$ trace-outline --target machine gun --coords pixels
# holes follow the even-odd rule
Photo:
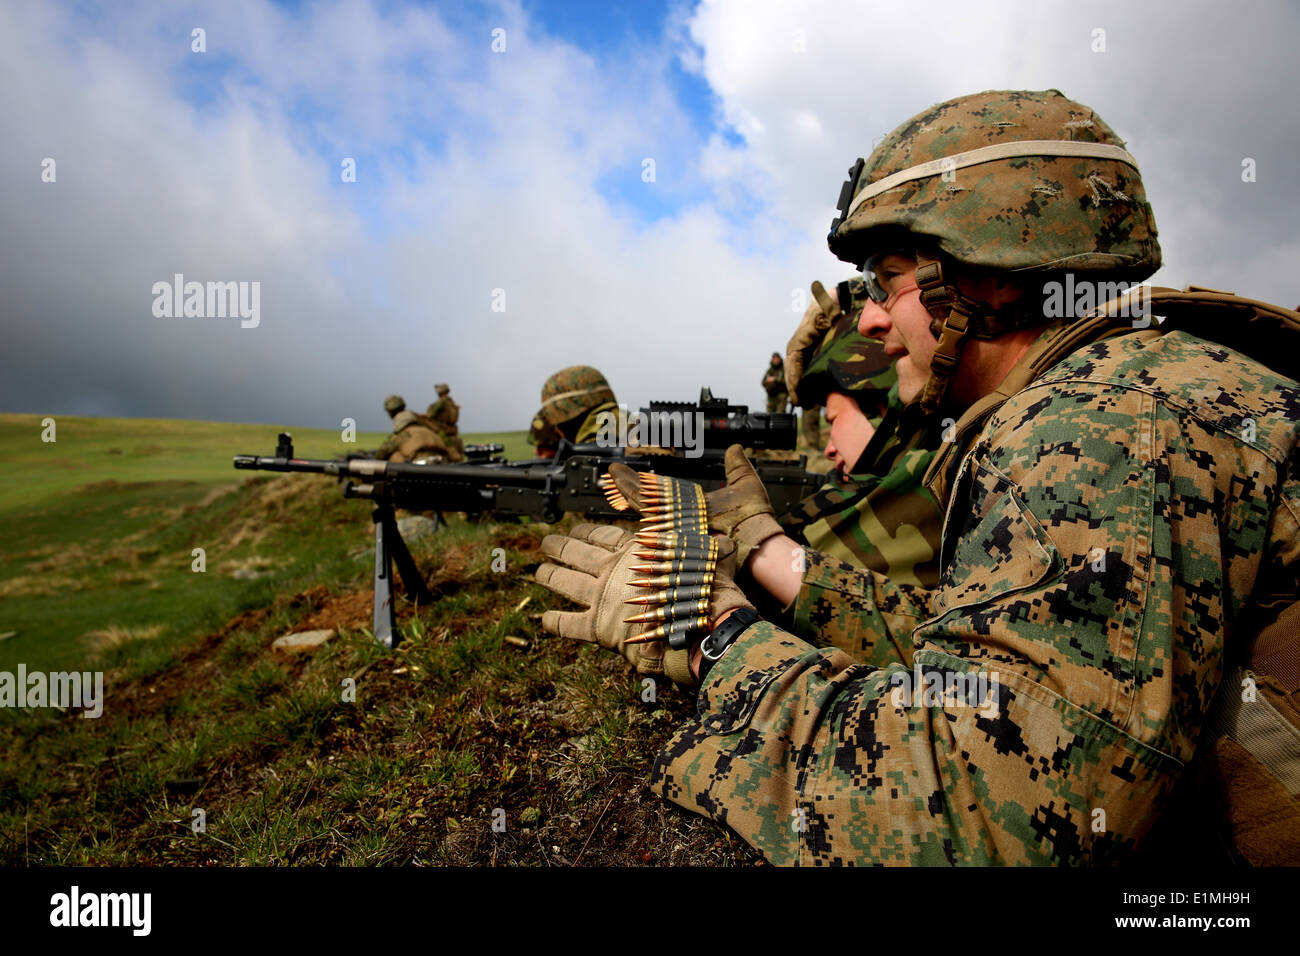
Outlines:
[[[529,516],[551,524],[568,512],[593,520],[627,520],[628,514],[611,508],[599,483],[611,463],[620,462],[631,468],[697,481],[707,492],[725,484],[724,452],[732,443],[759,450],[793,450],[798,430],[793,413],[749,413],[746,406],[731,406],[705,388],[698,404],[657,402],[642,410],[635,430],[641,437],[658,429],[660,439],[692,415],[699,439],[688,452],[660,445],[629,448],[612,443],[574,444],[562,440],[554,458],[509,462],[502,457],[503,445],[466,445],[466,464],[397,463],[353,456],[330,461],[295,458],[290,433],[280,433],[275,456],[236,455],[235,469],[329,475],[344,482],[343,497],[370,499],[375,533],[374,639],[391,648],[397,643],[391,568],[395,562],[410,597],[423,604],[433,599],[397,528],[394,510],[463,512],[474,518],[489,512],[502,515]],[[757,459],[754,464],[778,516],[821,486],[826,476],[805,471],[805,456],[782,460]]]

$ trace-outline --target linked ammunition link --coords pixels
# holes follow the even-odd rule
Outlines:
[[[632,586],[646,589],[647,593],[627,600],[628,604],[642,606],[642,610],[624,622],[653,624],[646,632],[627,639],[626,644],[666,640],[672,649],[684,649],[693,638],[709,630],[709,609],[718,551],[717,542],[709,536],[707,506],[703,490],[696,482],[648,473],[640,473],[641,527],[634,538],[641,547],[634,555],[648,561],[631,569],[646,576],[629,582]],[[608,474],[600,482],[610,505],[619,511],[631,511],[631,505]]]

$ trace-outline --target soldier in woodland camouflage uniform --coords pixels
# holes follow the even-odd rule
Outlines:
[[[426,417],[443,440],[452,456],[451,461],[463,461],[463,444],[458,431],[459,406],[450,398],[448,385],[441,383],[435,386],[438,399],[427,408]]]
[[[599,371],[589,366],[572,366],[555,373],[543,385],[541,398],[542,404],[531,424],[528,440],[538,448],[538,456],[552,457],[562,437],[575,444],[589,443],[596,440],[602,414],[620,414],[614,394],[607,381]]]
[[[782,522],[785,532],[829,558],[882,572],[895,581],[934,587],[938,578],[938,552],[942,517],[932,496],[921,480],[937,448],[938,429],[927,429],[928,447],[902,447],[895,430],[896,414],[880,429],[886,408],[897,403],[897,376],[880,343],[859,333],[856,320],[866,296],[842,309],[840,303],[817,295],[820,285],[814,285],[814,300],[793,339],[786,363],[788,386],[796,402],[825,404],[835,411],[826,455],[834,460],[848,453],[841,475],[795,506]],[[851,446],[835,435],[844,428],[862,429],[863,438]],[[830,321],[827,331],[818,333],[817,326]]]
[[[774,352],[770,364],[763,377],[762,384],[767,396],[767,413],[773,413],[785,412],[788,401],[783,364],[780,354]]]
[[[655,765],[653,782],[664,797],[727,824],[776,863],[1080,864],[1124,861],[1141,845],[1196,750],[1221,681],[1229,701],[1239,695],[1230,669],[1241,662],[1252,636],[1295,611],[1300,550],[1300,368],[1294,344],[1300,316],[1272,306],[1213,292],[1154,290],[1163,325],[1128,311],[1136,297],[1114,299],[1085,318],[1060,313],[1058,279],[1068,270],[1081,283],[1141,281],[1161,263],[1155,225],[1135,161],[1101,117],[1057,92],[987,92],[938,104],[897,128],[851,176],[829,239],[833,253],[867,267],[877,301],[863,310],[860,330],[883,337],[908,406],[957,418],[930,471],[931,487],[946,510],[939,584],[927,590],[809,554],[793,634],[752,618],[720,561],[713,585],[710,641],[735,639],[703,663],[695,720],[672,740]],[[547,612],[545,627],[619,650],[637,665],[644,650],[599,611],[628,591],[623,560],[601,565],[569,538],[546,539],[544,553],[579,570],[543,565],[537,578],[570,598],[598,594],[589,633],[559,612]],[[757,559],[772,516],[713,510],[708,517]],[[987,680],[987,694],[974,701],[956,679]],[[837,634],[833,651],[815,646],[829,630]],[[615,542],[574,529],[603,549]]]

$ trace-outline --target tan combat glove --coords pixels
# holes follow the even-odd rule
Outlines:
[[[631,571],[631,566],[643,560],[634,556],[638,547],[633,536],[617,527],[579,524],[567,536],[551,535],[543,539],[541,551],[561,564],[542,564],[535,576],[539,584],[588,608],[579,612],[545,611],[541,622],[544,630],[562,637],[594,643],[622,654],[642,675],[667,677],[684,688],[699,683],[688,665],[694,649],[670,650],[666,642],[628,643],[628,639],[646,631],[646,624],[627,624],[624,619],[634,614],[635,606],[627,604],[627,599],[644,595],[645,591],[628,583],[642,574]],[[719,540],[719,556],[714,571],[709,612],[709,619],[715,622],[732,609],[753,606],[734,583],[736,546],[726,538]]]
[[[563,597],[586,606],[586,610],[578,612],[545,611],[542,618],[542,629],[562,637],[598,644],[621,654],[642,674],[652,676],[664,675],[678,683],[692,684],[687,651],[669,651],[664,641],[626,645],[626,639],[644,631],[646,625],[624,623],[636,610],[625,602],[645,592],[628,584],[642,575],[629,569],[641,561],[635,555],[636,545],[633,535],[616,527],[585,523],[575,526],[568,535],[547,535],[540,546],[544,555],[559,563],[544,563],[535,574],[537,582]]]
[[[714,572],[715,576],[712,587],[710,606],[710,621],[716,625],[727,612],[744,607],[754,607],[734,581],[737,565],[737,549],[731,538],[721,538],[719,556]]]
[[[804,370],[805,357],[809,356],[841,312],[838,301],[827,293],[820,281],[814,281],[811,287],[813,298],[793,336],[789,340],[784,364],[787,389],[791,401],[798,406],[797,388]]]
[[[706,494],[710,531],[727,535],[736,545],[735,567],[744,567],[751,552],[769,538],[785,533],[774,517],[774,510],[763,484],[740,445],[731,445],[725,455],[726,485]]]

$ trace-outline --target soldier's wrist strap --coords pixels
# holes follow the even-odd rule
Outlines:
[[[748,627],[761,618],[755,609],[748,607],[741,607],[729,614],[723,622],[709,633],[701,644],[700,682],[703,684],[709,671],[726,650],[739,638]]]

